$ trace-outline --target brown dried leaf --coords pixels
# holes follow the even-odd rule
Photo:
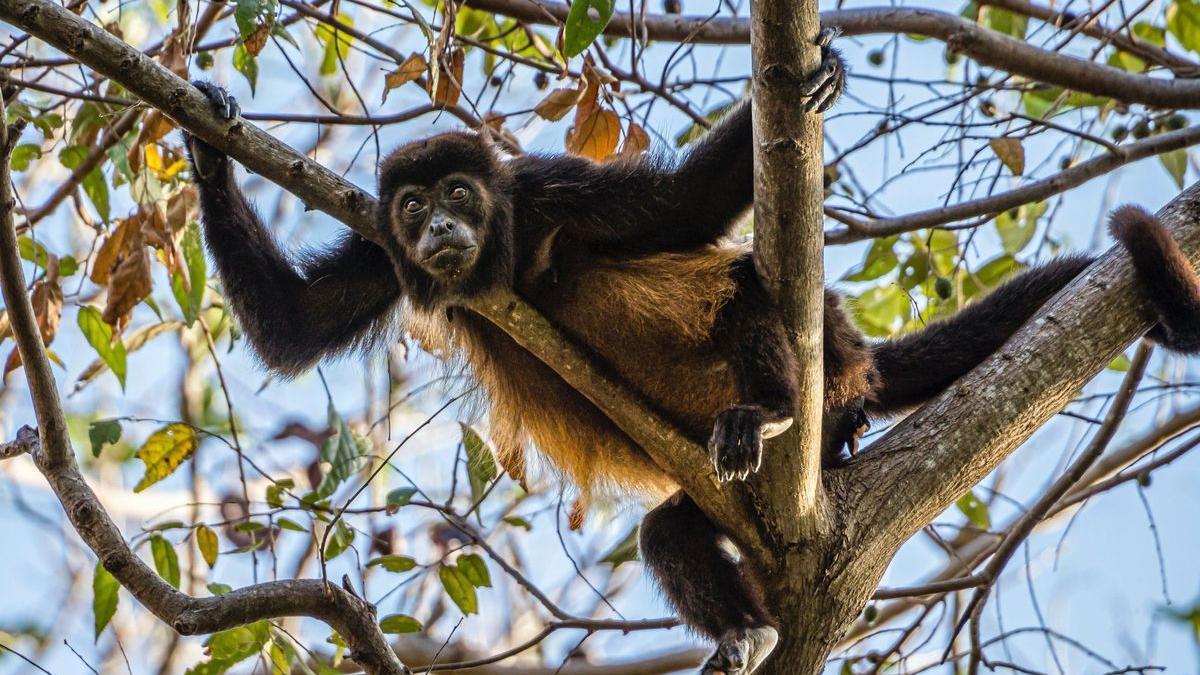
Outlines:
[[[586,517],[586,506],[582,499],[576,499],[572,504],[568,517],[568,523],[570,531],[580,531],[585,523]]]
[[[61,322],[63,302],[63,293],[58,276],[58,258],[51,255],[46,275],[35,283],[31,295],[31,303],[41,338],[44,345],[48,346],[53,342]],[[4,368],[5,375],[20,367],[21,363],[19,352],[15,348],[7,358]]]
[[[648,150],[650,143],[650,139],[646,131],[640,126],[631,122],[625,134],[625,136],[618,154],[623,157],[631,157],[639,155]]]
[[[553,90],[534,107],[534,112],[543,118],[552,121],[560,120],[582,100],[584,95],[587,90],[586,86],[571,88],[559,88]]]
[[[465,53],[462,48],[455,48],[438,60],[438,74],[436,88],[430,95],[433,102],[440,105],[455,105],[458,101],[461,94],[461,84],[463,80]]]
[[[132,251],[119,262],[116,268],[112,271],[106,304],[102,317],[105,322],[120,329],[127,323],[134,307],[152,292],[150,259],[143,246],[138,246],[136,250]]]
[[[570,153],[589,158],[595,161],[602,161],[611,155],[617,147],[620,137],[620,119],[612,110],[597,109],[581,121],[577,118],[574,126],[567,132],[566,147]]]
[[[252,56],[258,56],[264,48],[273,30],[274,22],[273,20],[257,27],[245,40],[243,44],[247,52]]]
[[[131,233],[140,238],[137,233],[141,226],[141,211],[129,218],[117,220],[117,226],[99,248],[95,256],[90,276],[91,280],[98,285],[103,286],[108,285],[111,273],[117,264],[122,251],[127,247],[126,240]]]
[[[1010,171],[1014,175],[1019,176],[1023,174],[1025,163],[1025,154],[1020,139],[1003,137],[990,139],[989,144],[999,159]]]
[[[395,70],[385,75],[385,86],[382,96],[382,102],[386,102],[387,96],[391,90],[399,87],[408,82],[416,80],[425,75],[429,69],[429,65],[424,56],[418,53],[413,53]]]
[[[147,114],[141,127],[127,155],[131,170],[137,172],[141,170],[144,164],[143,158],[147,148],[162,139],[175,128],[174,122],[156,110],[151,110]]]

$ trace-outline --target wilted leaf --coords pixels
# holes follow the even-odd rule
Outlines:
[[[478,602],[475,588],[456,566],[442,566],[439,570],[438,576],[447,594],[463,613],[468,615],[478,613]]]
[[[156,534],[150,538],[152,556],[156,570],[162,578],[175,588],[179,588],[180,582],[180,571],[178,559],[173,545],[160,535]]]
[[[465,52],[460,47],[451,50],[437,62],[438,73],[435,87],[432,77],[429,84],[434,87],[430,92],[431,99],[434,103],[442,105],[453,105],[458,102],[461,92],[465,56]]]
[[[564,26],[563,50],[566,57],[573,57],[585,51],[601,33],[611,20],[615,7],[615,0],[576,0],[571,6]]]
[[[408,82],[419,79],[428,72],[429,66],[423,55],[414,52],[395,70],[385,74],[385,83],[381,103],[385,102],[391,90],[399,87]]]
[[[462,438],[467,457],[467,466],[472,502],[477,503],[483,496],[488,484],[497,477],[498,471],[492,454],[480,435],[467,425],[460,423]]]
[[[105,444],[115,444],[121,439],[122,429],[119,420],[111,419],[94,421],[89,425],[88,434],[93,456],[98,458]]]
[[[595,161],[602,161],[614,152],[620,139],[620,120],[614,111],[603,109],[596,109],[582,119],[577,116],[574,126],[567,132],[566,147],[570,153],[589,158]]]
[[[1018,176],[1022,175],[1025,167],[1025,154],[1020,139],[1005,137],[991,138],[988,143],[999,159],[1010,171],[1013,175]]]
[[[216,533],[207,526],[201,525],[196,531],[196,544],[202,556],[210,568],[214,566],[218,558],[219,552],[219,543]]]
[[[384,617],[379,623],[381,631],[386,634],[400,634],[418,632],[423,629],[421,622],[411,616],[400,614],[395,614]]]
[[[113,328],[104,321],[99,311],[89,305],[80,308],[77,317],[77,323],[84,337],[114,374],[124,390],[126,371],[126,353],[124,344],[120,341],[113,342]]]
[[[551,91],[533,108],[534,112],[542,118],[552,121],[556,121],[561,119],[581,101],[585,91],[585,87],[575,87],[571,88],[558,88]]]
[[[968,492],[956,501],[956,506],[962,512],[973,525],[981,530],[986,531],[990,529],[990,518],[986,504],[979,500],[973,492]]]
[[[135,487],[133,492],[140,492],[172,474],[181,464],[192,456],[199,444],[199,440],[193,427],[180,423],[172,423],[153,433],[134,455],[146,464],[145,474]]]
[[[93,584],[94,635],[97,640],[114,615],[117,608],[120,585],[115,578],[105,569],[101,563],[97,562],[94,573]]]
[[[624,139],[618,154],[622,156],[630,157],[642,154],[648,150],[650,145],[650,138],[646,131],[640,126],[631,122],[626,130]]]
[[[410,571],[416,567],[416,562],[412,557],[397,555],[386,555],[370,560],[367,564],[368,567],[379,566],[390,572],[399,573]]]

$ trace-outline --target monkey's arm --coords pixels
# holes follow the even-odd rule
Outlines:
[[[367,345],[384,334],[402,291],[384,250],[354,234],[346,237],[331,248],[304,257],[297,270],[283,254],[235,182],[231,159],[197,138],[187,136],[187,144],[200,197],[201,217],[209,250],[215,258],[225,294],[252,345],[265,364],[275,370],[290,374],[299,373],[323,357]],[[218,111],[230,118],[237,115],[236,103],[215,86],[202,87]]]
[[[514,160],[517,190],[518,221],[548,228],[563,228],[564,233],[607,252],[632,254],[684,249],[715,241],[728,234],[733,224],[751,206],[753,198],[753,162],[751,104],[744,100],[713,129],[704,135],[676,165],[650,159],[619,159],[599,164],[574,156],[527,156]],[[822,66],[804,83],[805,109],[822,112],[834,104],[845,85],[845,66],[840,54],[829,46],[838,31],[827,30],[817,39],[823,50]]]

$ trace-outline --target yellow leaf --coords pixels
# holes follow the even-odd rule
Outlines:
[[[414,53],[405,60],[397,70],[388,73],[385,77],[385,86],[382,97],[382,102],[386,102],[388,94],[391,90],[397,88],[406,83],[418,79],[427,73],[429,66],[422,54]]]
[[[180,423],[173,423],[153,433],[134,455],[146,464],[145,475],[134,488],[134,492],[140,492],[169,476],[185,461],[193,455],[199,443],[195,430],[190,426]]]
[[[214,566],[217,560],[219,552],[218,547],[218,539],[216,533],[206,526],[201,525],[196,531],[196,543],[202,556],[210,568]]]
[[[597,161],[601,161],[610,156],[616,149],[620,136],[620,120],[614,111],[599,109],[584,117],[581,122],[577,117],[576,124],[567,132],[566,145],[569,152]]]
[[[988,143],[1002,163],[1010,170],[1013,175],[1019,176],[1023,174],[1025,162],[1025,154],[1020,140],[1013,138],[991,138]]]

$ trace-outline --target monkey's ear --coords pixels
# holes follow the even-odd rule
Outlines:
[[[519,155],[524,154],[516,137],[502,128],[498,129],[493,127],[486,118],[484,124],[474,131],[484,144],[491,149],[497,158],[503,161]]]

